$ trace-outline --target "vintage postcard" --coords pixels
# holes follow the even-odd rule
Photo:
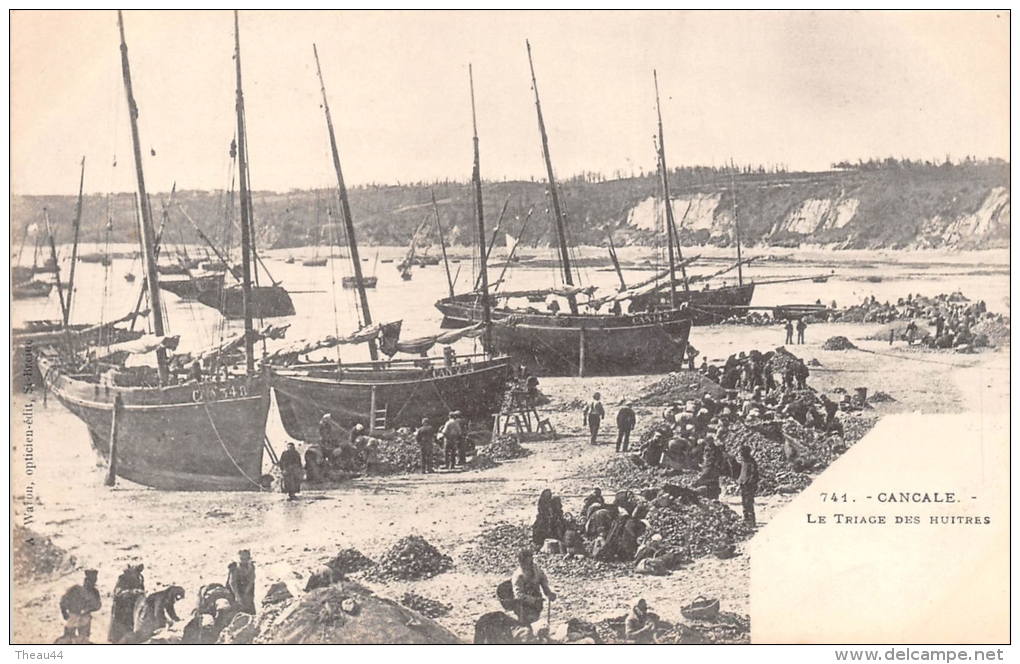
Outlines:
[[[836,650],[836,658],[935,659],[953,644],[953,659],[995,659],[1009,639],[1010,209],[1009,12],[109,11],[11,12],[11,644],[62,648],[83,644],[880,644],[871,650]]]

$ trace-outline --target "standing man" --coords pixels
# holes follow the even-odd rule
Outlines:
[[[593,394],[592,401],[586,405],[583,412],[584,422],[588,425],[590,433],[590,444],[597,445],[597,437],[601,421],[605,416],[605,411],[600,399],[600,393],[597,392]]]
[[[618,436],[616,444],[616,452],[627,452],[629,447],[630,432],[634,429],[636,422],[636,417],[633,409],[626,405],[619,409],[617,417]]]
[[[326,413],[321,417],[319,425],[320,444],[326,462],[332,464],[335,453],[339,445],[339,441],[337,437],[336,425],[332,420],[330,413]]]
[[[423,417],[421,426],[415,433],[416,440],[420,448],[421,456],[421,473],[433,473],[433,464],[432,453],[436,438],[436,429],[430,425],[428,417]]]
[[[110,626],[108,634],[108,641],[113,644],[119,643],[122,638],[133,631],[134,617],[134,608],[138,598],[145,596],[144,575],[143,577],[144,564],[129,564],[117,579],[113,594]]]
[[[791,320],[787,319],[785,327],[786,337],[785,344],[793,344],[793,332],[794,328]]]
[[[230,563],[228,567],[228,574],[227,585],[234,597],[234,604],[238,611],[251,615],[255,615],[256,611],[254,598],[255,594],[255,567],[251,557],[250,550],[245,549],[238,552],[239,561]]]
[[[806,329],[807,325],[803,318],[799,319],[796,327],[797,331],[797,344],[801,345],[805,343],[804,333]]]
[[[60,601],[60,610],[65,623],[63,636],[58,639],[57,643],[80,644],[88,643],[91,630],[92,613],[101,609],[101,599],[96,585],[98,573],[94,568],[85,571],[83,585],[74,585],[64,594]]]
[[[279,460],[279,464],[282,474],[282,481],[283,491],[288,494],[288,500],[294,500],[296,494],[300,492],[300,488],[302,468],[301,456],[297,451],[294,443],[288,443],[287,448],[280,456]]]
[[[759,481],[759,472],[758,465],[751,454],[751,449],[747,444],[740,447],[740,457],[741,471],[737,482],[740,490],[745,523],[753,527],[757,525],[754,508],[754,501]]]
[[[455,411],[450,413],[448,419],[444,424],[441,430],[444,440],[444,455],[445,467],[448,469],[453,469],[455,464],[462,434],[459,422],[456,417],[457,413]]]
[[[529,626],[540,618],[544,603],[543,594],[551,602],[556,599],[556,594],[551,591],[545,573],[534,563],[533,552],[526,548],[520,550],[518,557],[519,567],[514,573],[511,579],[518,620],[523,625]]]
[[[457,447],[458,463],[462,467],[466,465],[466,458],[468,442],[469,422],[467,418],[458,410],[453,413],[460,428],[461,434]]]
[[[695,362],[697,357],[700,353],[694,346],[688,343],[686,351],[687,357],[688,366],[688,370],[693,371],[695,370]]]

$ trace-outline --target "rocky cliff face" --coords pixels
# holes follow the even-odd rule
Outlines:
[[[734,213],[739,218],[742,241],[747,245],[780,246],[820,245],[840,249],[912,249],[945,248],[966,250],[1009,247],[1010,218],[1009,164],[1002,162],[969,162],[955,166],[888,162],[822,173],[743,173],[735,176],[709,169],[678,169],[671,176],[674,213],[684,245],[732,245],[735,235]],[[662,241],[663,210],[656,176],[647,176],[619,180],[575,179],[561,183],[562,198],[568,217],[568,237],[573,244],[604,244],[609,230],[617,244],[654,244]],[[475,228],[472,194],[469,183],[447,183],[352,188],[351,200],[359,241],[363,244],[405,245],[424,216],[431,216],[434,191],[448,243],[473,244]],[[326,210],[338,208],[330,192],[294,191],[285,193],[257,192],[253,195],[259,247],[278,248],[313,245],[329,234],[321,231],[330,218]],[[554,241],[546,184],[539,182],[489,182],[484,184],[485,214],[490,231],[503,216],[501,228],[530,247]],[[121,195],[110,198],[93,196],[85,201],[82,229],[84,242],[105,242],[109,218],[111,242],[135,242],[136,235],[132,197]],[[67,242],[76,199],[68,196],[12,197],[12,235],[16,248],[29,224],[45,228],[42,210],[47,206],[60,243]],[[225,195],[221,192],[177,192],[177,200],[205,233],[221,245],[238,240],[224,216]],[[174,242],[200,243],[190,221],[175,211],[168,228]],[[529,209],[534,212],[525,227]]]

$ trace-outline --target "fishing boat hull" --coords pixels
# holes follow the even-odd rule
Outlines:
[[[66,408],[86,424],[94,449],[109,462],[115,397],[120,395],[122,403],[116,414],[115,474],[124,479],[160,490],[191,491],[260,490],[266,420],[270,404],[270,382],[267,374],[203,383],[190,383],[159,388],[108,387],[67,376],[49,355],[43,353],[38,361],[46,386]]]
[[[342,277],[342,287],[346,289],[353,289],[357,288],[357,280],[353,277]],[[364,277],[362,281],[365,288],[377,288],[378,277],[374,276],[370,276],[368,277]]]
[[[705,290],[693,290],[684,293],[679,287],[676,294],[678,303],[688,303],[693,324],[699,326],[717,324],[733,316],[740,316],[747,313],[746,308],[752,301],[755,289],[754,282],[741,285]],[[645,296],[633,298],[632,305],[644,309],[652,308],[661,309],[669,306],[669,293],[668,287]]]
[[[219,292],[222,288],[224,273],[215,273],[181,280],[160,280],[160,289],[173,293],[182,299],[189,300],[198,300],[202,294],[207,293],[211,297],[217,297]]]
[[[160,275],[169,276],[188,275],[190,268],[183,264],[179,264],[161,265],[157,266],[157,271]]]
[[[26,283],[16,284],[11,287],[11,295],[12,299],[20,299],[41,298],[48,297],[54,285],[49,282],[42,282],[33,280]]]
[[[105,266],[109,266],[112,264],[112,260],[107,254],[83,254],[78,256],[79,260],[84,263],[96,263]]]
[[[301,265],[308,267],[321,267],[327,265],[327,259],[324,258],[320,259],[311,259],[303,261]]]
[[[267,318],[293,315],[295,310],[289,294],[285,289],[279,286],[262,286],[251,288],[251,295],[252,317],[257,318]],[[244,318],[243,303],[243,294],[239,285],[200,293],[196,297],[200,303],[218,309],[227,319],[240,319]]]
[[[34,277],[37,272],[37,268],[22,266],[13,266],[11,269],[11,281],[14,283],[20,283],[29,281]]]
[[[282,422],[288,435],[299,440],[318,440],[318,424],[324,414],[329,413],[338,425],[349,428],[358,423],[369,425],[384,419],[384,428],[417,427],[425,415],[443,422],[450,411],[459,409],[467,419],[479,420],[499,412],[505,388],[513,373],[509,359],[504,357],[481,362],[461,363],[449,367],[441,366],[443,359],[435,360],[433,369],[420,368],[409,362],[398,368],[374,369],[366,365],[347,365],[338,375],[335,368],[272,367],[272,382]],[[380,417],[375,421],[373,410],[380,411]]]
[[[543,376],[616,375],[664,373],[679,368],[685,355],[692,322],[684,310],[622,316],[582,316],[514,315],[494,317],[492,328],[492,352],[505,353],[516,361]]]
[[[491,309],[493,347],[490,352],[509,355],[514,361],[542,374],[551,376],[586,375],[617,375],[666,372],[678,367],[685,352],[693,320],[686,307],[678,309],[631,315],[555,315],[546,313],[499,308]],[[444,315],[442,328],[455,329],[482,322],[483,312],[474,295],[461,295],[439,301],[435,305]],[[584,348],[584,359],[582,368],[582,336]]]

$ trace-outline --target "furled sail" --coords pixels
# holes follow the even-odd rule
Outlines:
[[[362,328],[348,336],[340,337],[331,335],[313,340],[303,339],[298,339],[269,355],[267,360],[271,362],[276,361],[285,362],[309,353],[342,345],[366,343],[378,339],[381,344],[394,343],[399,337],[402,321],[383,323],[378,323]]]
[[[406,341],[399,341],[392,348],[382,344],[381,349],[387,354],[392,355],[389,350],[402,353],[418,355],[429,352],[436,344],[449,345],[465,338],[478,338],[484,333],[482,322],[468,327],[452,330],[435,335],[426,336]]]

